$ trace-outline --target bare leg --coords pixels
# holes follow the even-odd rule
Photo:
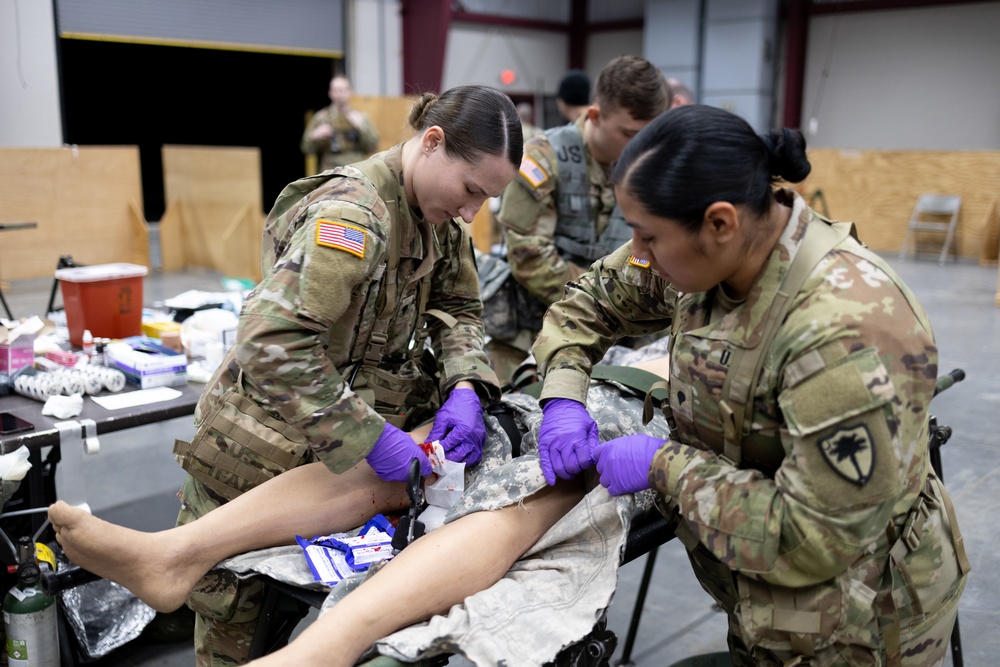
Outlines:
[[[352,665],[377,640],[397,630],[446,611],[469,596],[496,583],[519,557],[584,496],[579,482],[571,481],[542,491],[521,504],[490,512],[480,512],[463,517],[417,540],[308,628],[290,645],[253,663],[257,667],[280,666],[294,664]]]
[[[633,367],[642,369],[655,374],[659,375],[665,379],[668,379],[669,375],[669,356],[664,356],[647,360],[647,361],[636,364]]]
[[[384,483],[363,460],[353,468],[340,475],[333,475],[322,463],[313,463],[287,471],[188,524],[155,533],[147,533],[113,525],[60,501],[50,507],[49,514],[57,539],[73,563],[127,588],[148,605],[163,613],[181,607],[204,574],[225,558],[252,550],[293,543],[296,535],[310,536],[348,530],[360,525],[377,513],[400,510],[409,505],[404,483]],[[427,433],[413,433],[415,440],[421,440]]]

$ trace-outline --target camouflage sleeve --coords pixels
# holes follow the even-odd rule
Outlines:
[[[324,108],[316,112],[310,120],[302,136],[300,147],[303,154],[317,154],[322,152],[329,140],[315,140],[311,138],[311,134],[316,128],[325,123],[330,123],[327,109]]]
[[[254,296],[245,303],[240,317],[236,355],[246,380],[286,422],[304,434],[320,460],[335,472],[342,472],[362,460],[384,429],[384,420],[350,390],[326,354],[327,331],[336,326],[354,326],[353,322],[341,321],[355,289],[365,289],[372,273],[385,256],[387,221],[378,220],[369,211],[353,204],[335,200],[316,203],[309,210],[307,219],[295,233],[290,245],[254,292]],[[346,226],[363,234],[363,249],[357,254],[340,248],[337,241],[324,245],[318,231],[336,230],[329,225]]]
[[[655,455],[649,480],[660,492],[673,498],[702,543],[731,568],[781,586],[800,587],[823,582],[844,572],[867,548],[883,536],[892,517],[906,512],[915,499],[927,470],[926,443],[926,412],[936,379],[936,349],[928,322],[909,292],[874,263],[856,257],[831,267],[823,262],[787,318],[766,357],[762,380],[773,377],[783,420],[779,433],[786,455],[773,480],[754,470],[735,468],[720,457],[671,441]]]
[[[531,294],[549,306],[562,297],[566,283],[578,277],[585,269],[563,259],[554,244],[557,213],[554,193],[558,187],[558,169],[554,151],[543,135],[527,142],[519,174],[506,188],[501,199],[498,221],[504,227],[508,259],[513,277]]]
[[[547,310],[541,331],[531,350],[545,378],[541,398],[567,397],[584,402],[591,369],[619,338],[660,332],[669,327],[672,321],[677,292],[672,285],[632,258],[631,243],[627,243],[605,258],[595,263],[591,269],[566,286],[566,296]]]
[[[493,399],[500,397],[500,384],[483,350],[485,335],[482,320],[482,307],[478,277],[471,238],[464,224],[453,220],[448,223],[443,252],[444,260],[435,271],[428,309],[438,309],[456,319],[453,327],[435,317],[428,318],[441,370],[441,387],[443,394],[458,382],[464,380],[475,382],[483,395]]]
[[[377,129],[369,116],[365,113],[363,123],[359,129],[359,151],[367,153],[373,153],[378,149],[379,135]]]

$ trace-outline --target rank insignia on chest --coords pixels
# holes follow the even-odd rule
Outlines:
[[[857,486],[864,486],[871,478],[875,462],[875,453],[871,436],[866,426],[862,424],[849,427],[842,427],[818,443],[824,458],[838,475]]]
[[[650,261],[647,259],[642,259],[637,257],[633,255],[630,255],[628,263],[633,266],[644,269],[650,269]]]
[[[546,172],[530,157],[524,156],[521,163],[519,171],[520,175],[530,184],[536,188],[546,182],[549,178]]]
[[[344,251],[364,259],[366,242],[366,231],[359,227],[342,223],[321,219],[317,222],[316,241],[317,245],[328,247]]]

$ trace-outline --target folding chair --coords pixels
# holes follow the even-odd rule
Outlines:
[[[939,264],[943,265],[950,250],[952,250],[959,212],[961,197],[954,195],[944,195],[924,194],[919,196],[907,228],[899,258],[904,259],[909,253],[911,241],[913,242],[913,252],[915,256],[920,246],[916,238],[916,234],[927,232],[936,233],[944,233],[945,237],[940,253]],[[957,248],[955,252],[957,257]]]

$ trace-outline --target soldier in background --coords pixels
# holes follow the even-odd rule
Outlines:
[[[332,104],[316,112],[305,129],[301,142],[301,149],[304,154],[317,154],[321,172],[340,166],[344,166],[366,159],[377,149],[379,138],[377,130],[367,114],[351,107],[352,87],[347,77],[339,75],[330,80],[329,95]]]
[[[673,96],[671,108],[695,103],[695,96],[691,89],[680,80],[671,76],[667,81]]]
[[[359,525],[359,518],[407,503],[402,483],[415,456],[428,475],[431,462],[405,431],[434,418],[433,436],[442,441],[449,459],[477,463],[485,433],[481,402],[499,398],[499,384],[484,355],[479,288],[467,225],[488,196],[498,195],[514,176],[522,154],[520,124],[513,104],[503,92],[484,86],[466,86],[420,97],[409,114],[415,137],[367,160],[291,183],[279,196],[265,223],[262,258],[264,277],[243,304],[236,341],[204,391],[195,412],[196,431],[192,442],[176,441],[174,452],[188,475],[179,494],[182,504],[178,524],[187,524],[283,472],[317,460],[337,475],[329,480],[345,501],[337,521],[346,529]],[[244,663],[257,621],[263,586],[212,573],[199,583],[187,604],[196,611],[196,656],[200,666]],[[381,492],[356,494],[374,484]],[[429,339],[436,353],[424,350]]]
[[[548,482],[571,479],[593,465],[612,495],[655,489],[662,512],[673,518],[702,586],[729,615],[729,646],[734,665],[886,665],[924,667],[942,664],[970,567],[950,499],[930,464],[928,407],[937,385],[937,350],[929,320],[911,292],[882,259],[851,238],[849,223],[831,223],[817,215],[793,191],[771,188],[774,181],[800,182],[810,171],[802,134],[788,129],[758,136],[744,120],[721,109],[693,104],[668,111],[639,133],[623,152],[613,174],[618,200],[633,230],[633,240],[578,278],[548,313],[533,352],[545,376],[538,453]],[[618,337],[666,329],[671,330],[668,418],[672,425],[668,440],[639,433],[598,444],[597,427],[585,408],[591,366]]]
[[[514,293],[503,313],[496,313],[500,302],[486,301],[487,353],[502,382],[511,381],[514,369],[529,355],[530,347],[541,326],[541,317],[546,308],[562,296],[564,285],[584,272],[590,264],[626,242],[632,235],[616,208],[613,190],[607,172],[631,137],[671,104],[670,92],[660,71],[643,58],[625,55],[609,62],[598,75],[593,102],[575,122],[549,130],[525,143],[525,155],[517,178],[505,189],[497,218],[504,233]]]
[[[534,108],[532,104],[526,102],[518,103],[516,108],[521,122],[523,139],[526,142],[537,134],[542,130],[534,124]]]
[[[589,76],[583,70],[570,70],[561,79],[557,88],[556,103],[558,109],[563,118],[568,122],[574,122],[587,110],[591,100],[591,86]]]

